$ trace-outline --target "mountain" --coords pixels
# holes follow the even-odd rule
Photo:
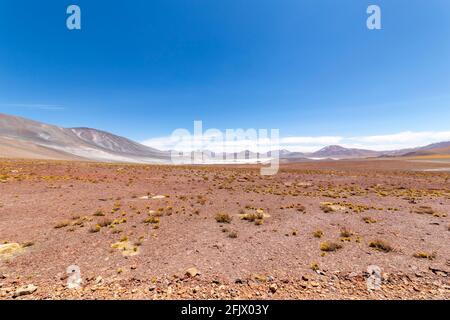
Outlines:
[[[16,154],[21,155],[26,158],[72,159],[78,160],[82,159],[86,160],[128,162],[141,163],[153,163],[168,162],[170,159],[170,154],[137,143],[125,138],[106,132],[88,128],[64,128],[38,122],[15,116],[0,114],[0,150],[3,157],[9,156],[13,157]]]
[[[19,158],[104,161],[109,162],[154,163],[170,163],[171,151],[162,151],[140,144],[129,139],[96,129],[88,128],[66,128],[47,124],[15,116],[0,114],[0,157]],[[348,148],[336,145],[327,146],[315,152],[310,153],[292,152],[288,150],[277,150],[282,162],[299,162],[314,159],[356,159],[378,157],[391,157],[431,155],[450,155],[450,142],[440,142],[421,147],[400,150],[386,151],[375,151],[362,149]],[[203,158],[210,163],[224,163],[234,162],[247,163],[263,162],[269,160],[273,153],[265,154],[259,154],[246,150],[238,153],[214,154],[215,158],[210,161],[207,156],[209,152],[203,150]],[[191,158],[202,159],[198,157],[202,151],[191,152]]]
[[[331,145],[333,146],[328,146],[321,149],[313,153],[308,154],[308,157],[313,158],[335,158],[339,159],[356,158],[360,158],[375,157],[380,155],[382,153],[375,151],[361,149],[345,148],[341,146],[335,145]]]
[[[418,148],[413,151],[408,152],[402,155],[407,157],[416,156],[437,155],[450,155],[450,141],[446,142],[443,142],[431,144],[424,147]]]

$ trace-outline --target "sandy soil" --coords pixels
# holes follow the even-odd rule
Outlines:
[[[283,165],[279,174],[271,177],[260,176],[257,167],[175,167],[52,161],[2,160],[0,164],[0,242],[0,299],[42,299],[302,299],[450,299],[450,287],[450,173],[420,171],[437,168],[439,164],[389,160],[322,162]],[[367,268],[372,265],[380,266],[383,276],[381,287],[373,292],[367,290]],[[79,266],[83,282],[81,289],[67,289],[68,275],[65,270],[72,265]]]

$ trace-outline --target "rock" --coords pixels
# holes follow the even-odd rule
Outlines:
[[[243,280],[239,278],[235,279],[235,284],[243,284]]]
[[[13,296],[14,298],[22,296],[27,295],[34,293],[37,289],[37,288],[35,285],[31,284],[29,285],[18,288],[15,292]]]
[[[254,279],[260,282],[265,282],[267,281],[267,277],[263,275],[256,274],[254,277]]]
[[[157,288],[156,285],[151,285],[153,286],[150,286],[148,290],[151,291],[157,290],[155,289]]]
[[[103,282],[103,278],[100,276],[98,276],[95,280],[95,284],[97,284],[97,285],[102,283]]]
[[[193,292],[194,294],[199,292],[200,291],[200,287],[199,286],[195,286],[197,287],[193,288]]]
[[[269,290],[273,293],[274,293],[276,292],[278,288],[276,284],[272,284],[269,286]]]
[[[188,277],[194,277],[200,274],[199,273],[199,272],[197,268],[193,267],[188,269],[187,269],[185,273]]]

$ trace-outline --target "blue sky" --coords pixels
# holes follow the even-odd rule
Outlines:
[[[192,129],[194,120],[202,120],[206,128],[279,128],[282,137],[342,137],[336,141],[349,144],[348,137],[363,137],[354,145],[373,146],[360,141],[375,136],[385,136],[386,143],[402,134],[409,144],[431,142],[444,138],[450,130],[450,2],[446,0],[225,0],[132,0],[124,1],[82,0],[44,0],[40,1],[2,0],[0,4],[0,112],[18,115],[63,126],[86,126],[102,129],[140,141],[168,136],[176,128]],[[378,4],[382,10],[382,31],[369,31],[366,27],[366,9],[369,4]],[[69,31],[66,27],[66,7],[71,4],[80,5],[82,13],[82,31]],[[310,144],[310,148],[335,141],[331,139]],[[377,147],[386,147],[383,141]]]

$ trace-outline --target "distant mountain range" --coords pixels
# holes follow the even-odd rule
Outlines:
[[[66,128],[42,123],[15,116],[0,114],[0,157],[7,158],[53,159],[62,160],[84,160],[114,162],[147,163],[170,163],[171,151],[161,151],[104,131],[88,128]],[[293,162],[324,159],[357,159],[366,158],[419,156],[441,154],[450,154],[450,141],[437,143],[422,147],[401,150],[387,151],[377,151],[347,148],[335,145],[326,147],[311,153],[291,152],[287,150],[278,150],[279,156],[284,162]],[[224,159],[216,163],[229,162],[241,157],[253,159],[259,158],[262,162],[268,155],[261,155],[246,151],[235,154],[214,154],[216,159]],[[199,155],[203,156],[203,151],[191,152],[192,158]]]
[[[119,136],[99,130],[87,128],[64,128],[46,124],[11,115],[0,114],[0,157],[22,158],[73,159],[78,160],[82,159],[98,161],[130,162],[135,163],[154,163],[170,161],[170,153],[157,150]]]

